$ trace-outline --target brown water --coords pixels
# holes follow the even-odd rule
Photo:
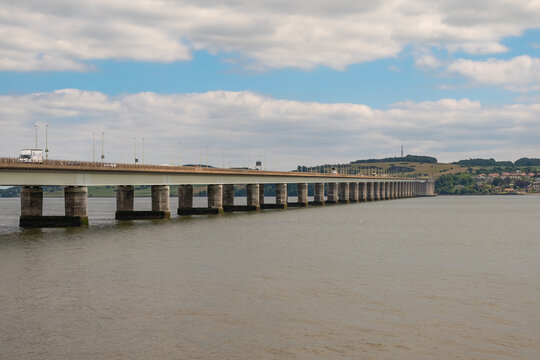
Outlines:
[[[0,359],[446,359],[540,359],[540,197],[508,197],[443,197],[410,199],[315,208],[227,215],[120,224],[113,222],[114,199],[89,199],[91,226],[87,229],[55,229],[20,231],[17,227],[19,199],[0,199]],[[62,199],[47,199],[47,206],[60,215]],[[140,208],[150,200],[138,200]]]

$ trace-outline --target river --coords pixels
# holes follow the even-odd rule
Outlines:
[[[116,200],[108,198],[89,198],[90,228],[21,230],[17,227],[20,199],[0,199],[0,359],[424,359],[538,359],[540,354],[540,196],[442,196],[334,206],[193,217],[160,221],[117,223],[113,220]],[[47,214],[62,214],[63,199],[45,199]],[[150,208],[150,199],[137,199],[137,209]]]

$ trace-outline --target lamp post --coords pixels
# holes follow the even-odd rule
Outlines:
[[[137,146],[136,137],[134,137],[134,163],[136,164],[138,163],[137,152]]]
[[[182,166],[181,153],[181,142],[179,142],[178,145],[178,166]]]
[[[35,124],[35,145],[34,149],[37,149],[37,132],[38,126],[39,125]]]
[[[105,158],[104,151],[104,132],[102,132],[102,138],[101,143],[102,147],[101,162],[102,163],[103,163]]]
[[[49,154],[48,145],[48,124],[46,124],[46,146],[45,151],[46,159],[48,159],[48,152]]]

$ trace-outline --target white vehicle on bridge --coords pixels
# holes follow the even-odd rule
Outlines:
[[[42,149],[22,149],[18,158],[19,163],[20,162],[27,163],[43,163],[43,153]]]

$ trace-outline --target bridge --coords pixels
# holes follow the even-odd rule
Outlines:
[[[88,186],[117,186],[115,220],[170,219],[170,186],[178,186],[178,215],[216,214],[235,211],[257,211],[261,209],[316,206],[331,204],[397,199],[434,195],[434,184],[433,180],[396,177],[252,170],[215,168],[195,166],[168,166],[49,160],[45,160],[41,163],[21,163],[15,158],[0,158],[0,186],[21,186],[21,206],[20,227],[88,226],[87,206]],[[43,216],[43,186],[64,186],[65,214],[57,216]],[[134,186],[151,185],[151,211],[134,211]],[[193,185],[207,186],[208,207],[193,207]],[[247,205],[234,205],[235,185],[246,185]],[[264,184],[275,185],[275,203],[265,203]],[[297,202],[288,202],[287,184],[297,184],[298,191]],[[308,201],[308,184],[313,184],[313,201]]]

